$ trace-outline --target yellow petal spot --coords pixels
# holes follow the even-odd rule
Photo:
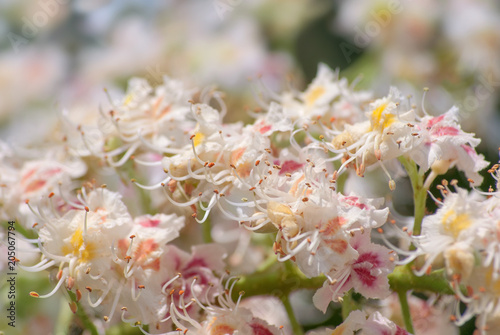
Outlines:
[[[383,114],[388,104],[384,103],[385,104],[382,104],[373,111],[371,115],[371,120],[372,130],[377,130],[382,131],[387,127],[391,125],[395,120],[395,115],[391,113],[387,113]]]
[[[128,94],[125,98],[124,103],[125,106],[129,105],[132,102],[133,96],[132,94]]]
[[[347,333],[346,330],[346,326],[345,324],[341,324],[333,330],[332,335],[342,335]]]
[[[78,262],[87,262],[94,258],[95,254],[95,245],[91,243],[84,242],[82,229],[77,229],[71,237],[69,244],[65,244],[62,248],[62,251],[65,255],[72,254],[78,257]]]
[[[487,287],[493,291],[493,292],[497,297],[500,296],[500,279],[494,280],[493,279],[493,268],[494,267],[490,266],[486,269],[486,276],[485,274],[486,283]]]
[[[221,335],[232,334],[236,331],[235,330],[232,326],[225,324],[218,324],[213,327],[210,332],[211,335]]]
[[[312,106],[325,92],[326,91],[324,87],[322,86],[316,86],[318,87],[314,87],[309,93],[308,92],[305,99],[308,106]]]
[[[467,229],[471,225],[471,221],[467,213],[457,214],[454,210],[450,210],[445,213],[442,219],[442,223],[444,231],[449,234],[456,238],[457,238],[461,231]]]
[[[194,146],[198,146],[202,142],[205,137],[202,133],[198,132],[197,131],[193,139]]]

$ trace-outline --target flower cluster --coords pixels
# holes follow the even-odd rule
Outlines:
[[[154,88],[144,79],[132,78],[126,96],[83,119],[70,110],[63,113],[58,135],[65,143],[35,153],[17,154],[6,144],[1,147],[2,217],[17,216],[25,227],[35,229],[39,238],[31,240],[41,255],[38,263],[29,267],[21,260],[25,271],[53,270],[57,283],[50,294],[30,293],[34,297],[49,297],[57,291],[70,292],[71,310],[82,308],[105,321],[107,326],[121,320],[140,328],[141,332],[215,334],[280,334],[279,324],[271,325],[239,306],[243,293],[234,301],[233,288],[240,285],[235,278],[222,276],[224,270],[265,273],[267,267],[251,263],[241,266],[243,255],[282,262],[297,269],[298,281],[319,283],[311,302],[324,313],[332,302],[340,302],[354,294],[373,299],[387,299],[395,288],[388,281],[396,266],[412,263],[416,276],[428,275],[442,262],[455,293],[467,306],[466,311],[453,316],[459,326],[477,314],[481,330],[496,318],[500,264],[497,213],[500,209],[496,192],[486,199],[458,187],[456,181],[440,186],[443,198],[436,213],[423,218],[426,194],[436,177],[455,167],[473,186],[483,182],[479,172],[489,164],[475,151],[480,139],[460,128],[457,107],[434,117],[416,106],[395,87],[384,97],[373,99],[370,92],[359,91],[325,65],[320,65],[316,79],[303,92],[287,91],[279,94],[263,89],[258,98],[261,108],[248,112],[254,119],[249,124],[223,122],[227,110],[220,92],[187,88],[182,82],[165,77],[163,84]],[[408,232],[397,231],[412,247],[396,247],[393,239],[380,228],[389,220],[391,193],[404,166],[415,190],[415,222]],[[408,334],[406,330],[377,313],[355,311],[333,333]],[[383,198],[363,196],[356,187],[347,187],[346,179],[370,184],[368,173],[379,169],[387,179]],[[218,240],[238,241],[236,247],[230,243],[210,243],[218,231],[230,236]],[[288,304],[289,287],[277,294]],[[97,186],[97,181],[106,180],[107,185]]]
[[[412,236],[412,241],[417,248],[409,254],[404,262],[408,262],[418,257],[425,259],[418,266],[414,273],[420,276],[431,272],[434,267],[443,267],[456,295],[467,307],[463,313],[457,303],[454,319],[458,325],[462,325],[473,317],[477,315],[477,325],[483,334],[489,327],[489,323],[496,322],[500,305],[498,304],[500,276],[500,253],[498,217],[499,203],[497,193],[490,189],[490,193],[486,193],[486,197],[475,191],[470,192],[457,186],[455,179],[449,184],[445,181],[442,185],[438,185],[442,198],[435,200],[440,205],[436,213],[427,216],[423,219],[421,236]],[[493,168],[491,172],[497,170]]]

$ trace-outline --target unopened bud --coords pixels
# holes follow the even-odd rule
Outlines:
[[[451,161],[449,160],[436,160],[431,166],[432,172],[433,170],[435,174],[440,175],[441,175],[447,172],[451,164]]]

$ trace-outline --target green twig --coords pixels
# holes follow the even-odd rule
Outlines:
[[[303,274],[298,269],[293,263],[286,266],[277,263],[276,266],[269,267],[264,271],[242,276],[236,285],[233,291],[233,298],[238,299],[238,292],[245,291],[245,297],[260,295],[273,295],[279,297],[283,295],[287,295],[296,290],[301,289],[317,289],[321,287],[326,279],[324,276],[308,278]],[[427,275],[420,276],[416,276],[409,265],[404,266],[397,266],[392,273],[388,275],[389,284],[393,291],[407,291],[411,290],[436,293],[450,295],[455,295],[445,276],[444,270],[437,270]]]
[[[61,302],[59,305],[59,311],[57,319],[57,322],[54,327],[54,333],[57,334],[62,334],[67,333],[72,321],[74,320],[74,316],[67,304],[67,298],[63,295],[60,300]]]
[[[442,294],[454,295],[454,292],[450,286],[448,281],[445,277],[444,269],[434,271],[427,275],[420,276],[416,276],[409,265],[405,265],[403,266],[397,266],[392,273],[388,275],[389,283],[392,290],[397,292],[402,291],[416,290],[417,291],[425,291]]]
[[[212,243],[213,241],[211,234],[211,225],[210,220],[208,217],[202,224],[202,229],[203,239],[204,243]]]
[[[277,264],[277,258],[275,254],[271,253],[268,256],[261,265],[257,268],[257,272],[265,272],[276,264]]]
[[[414,218],[413,235],[417,236],[421,234],[421,226],[425,213],[425,208],[427,196],[427,188],[424,187],[424,178],[423,174],[419,173],[418,167],[414,161],[410,161],[405,158],[401,156],[398,159],[404,167],[410,179],[413,191],[414,199]]]
[[[367,299],[363,298],[359,299],[358,298],[363,296],[359,295],[361,294],[355,293],[352,289],[346,293],[343,298],[341,310],[343,320],[347,320],[346,319],[352,311],[358,310],[362,310],[363,303]]]
[[[296,317],[293,311],[292,305],[291,304],[288,295],[283,295],[282,297],[281,295],[281,300],[284,306],[290,321],[292,328],[293,334],[296,335],[303,335],[304,333],[302,326],[301,326]]]
[[[411,316],[407,298],[407,291],[403,290],[397,292],[401,306],[402,314],[404,321],[406,329],[409,333],[414,334],[414,331]]]
[[[80,320],[84,329],[89,331],[91,335],[99,335],[99,334],[96,327],[90,319],[86,313],[83,307],[80,303],[76,301],[76,294],[70,291],[67,291],[71,299],[76,305],[76,315]]]
[[[292,264],[285,266],[278,263],[278,267],[271,266],[263,272],[256,272],[246,276],[242,276],[233,289],[233,299],[238,299],[238,292],[243,291],[245,292],[245,298],[248,297],[260,295],[273,295],[280,298],[284,295],[287,295],[296,290],[301,289],[316,289],[322,286],[326,278],[322,276],[313,278],[308,278],[298,270],[298,268]]]
[[[213,241],[211,234],[211,225],[210,216],[208,216],[205,221],[201,223],[202,233],[202,238],[204,243],[212,243]],[[202,207],[198,206],[197,213],[198,211],[201,215],[202,218],[205,214],[205,211],[200,208]],[[202,205],[207,206],[206,202]]]

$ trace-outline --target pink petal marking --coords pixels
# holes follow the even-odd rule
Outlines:
[[[304,164],[299,163],[292,160],[287,160],[289,161],[285,161],[281,166],[281,169],[279,173],[279,175],[282,175],[286,173],[290,173],[295,171],[303,166]]]
[[[432,130],[432,135],[437,137],[444,136],[457,136],[459,133],[459,129],[458,129],[454,127],[447,126],[445,127],[437,127],[437,128]]]

